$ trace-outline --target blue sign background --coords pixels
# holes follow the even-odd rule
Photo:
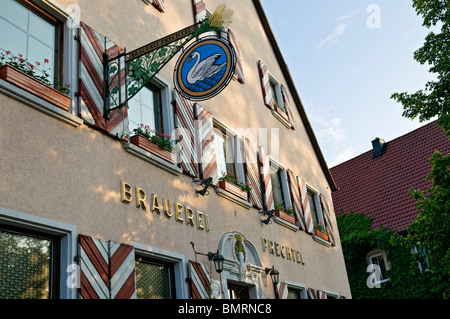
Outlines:
[[[214,38],[199,41],[186,50],[180,58],[175,73],[175,83],[184,95],[188,95],[187,97],[193,99],[205,99],[215,95],[222,90],[229,81],[234,70],[234,56],[231,48],[224,41]]]

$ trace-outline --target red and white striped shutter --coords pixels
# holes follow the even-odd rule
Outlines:
[[[78,238],[79,244],[80,282],[81,286],[79,292],[79,297],[83,299],[110,299],[109,263],[109,246],[107,241],[101,240],[87,236],[79,235]]]
[[[210,274],[209,267],[206,265],[198,263],[193,261],[188,261],[188,273],[189,281],[190,295],[191,299],[208,299],[211,297],[210,282]]]
[[[217,182],[218,178],[216,154],[215,150],[213,118],[212,113],[207,110],[196,103],[194,106],[195,111],[196,137],[196,143],[198,147],[197,151],[199,160],[199,173],[201,179],[206,179],[213,176],[213,183]]]
[[[258,149],[252,141],[248,137],[244,137],[245,163],[247,179],[251,185],[252,189],[250,192],[250,199],[254,207],[261,209],[264,207],[263,203],[261,186],[260,173],[260,166],[258,158]]]
[[[134,247],[109,241],[102,240],[88,236],[82,235],[78,236],[79,245],[80,281],[81,285],[79,293],[79,297],[83,299],[136,299],[135,271],[135,266]]]
[[[310,299],[327,299],[326,293],[320,290],[312,289],[313,288],[308,288],[308,295]]]
[[[295,129],[295,123],[294,125],[293,115],[291,107],[291,104],[287,89],[286,89],[284,85],[281,85],[281,89],[283,97],[285,107],[288,115],[289,121],[290,124],[292,129]]]
[[[325,225],[328,231],[329,240],[332,245],[335,245],[335,240],[333,232],[333,229],[331,221],[331,215],[329,206],[325,197],[323,194],[320,194],[320,200],[322,208],[323,214],[324,212]]]
[[[117,109],[110,113],[107,121],[103,118],[104,108],[104,91],[103,56],[105,52],[111,58],[117,55],[122,49],[108,39],[99,34],[83,22],[80,22],[80,37],[79,85],[80,107],[80,112],[83,119],[95,126],[114,135],[124,132],[128,134],[128,108]],[[120,72],[122,86],[120,90],[124,90],[125,65],[123,62]]]
[[[242,59],[241,53],[235,36],[231,29],[228,29],[228,37],[231,44],[235,51],[236,61],[235,74],[239,82],[244,84],[245,82],[244,74],[243,70]]]
[[[263,195],[264,200],[263,205],[264,203],[264,209],[267,211],[271,210],[275,208],[273,191],[271,179],[270,161],[268,155],[265,151],[260,145],[259,154],[261,161],[261,170],[260,172],[262,176],[262,185],[264,196]]]
[[[198,177],[199,175],[197,155],[197,149],[195,141],[194,109],[194,105],[189,101],[184,98],[175,90],[173,91],[174,99],[173,101],[175,117],[175,129],[174,139],[178,141],[181,145],[180,160],[180,166],[184,172],[194,177]]]
[[[282,283],[278,283],[277,287],[278,293],[278,298],[284,300],[284,299],[288,299],[288,288],[286,283],[284,282],[280,282]]]
[[[265,65],[262,61],[258,61],[260,79],[261,79],[262,90],[264,99],[265,105],[270,108],[273,109],[274,101],[271,93],[270,80],[267,67]]]
[[[152,3],[153,5],[158,11],[163,12],[164,12],[165,8],[164,4],[164,0],[152,0]]]
[[[290,170],[288,170],[288,175],[290,183],[289,183],[291,190],[292,197],[293,203],[293,207],[296,213],[297,221],[298,225],[300,229],[305,230],[306,229],[305,224],[302,208],[302,203],[297,179],[294,173]]]
[[[165,8],[164,5],[164,0],[143,0],[147,5],[150,4],[152,4],[158,11],[163,12],[164,12]]]
[[[195,23],[202,21],[206,16],[207,14],[206,7],[205,3],[201,0],[191,0],[193,1],[193,5],[194,17]]]
[[[134,248],[135,247],[110,241],[109,243],[110,269],[111,299],[136,299],[135,263],[135,253]]]
[[[296,177],[298,178],[298,182],[300,194],[301,202],[305,224],[305,230],[309,233],[313,233],[314,227],[314,223],[310,206],[307,194],[307,188],[306,181],[303,179]]]

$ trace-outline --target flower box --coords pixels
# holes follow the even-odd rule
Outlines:
[[[227,181],[223,180],[218,182],[218,187],[235,195],[240,198],[244,200],[247,200],[248,193],[247,192],[236,185]]]
[[[314,229],[314,234],[319,237],[327,241],[329,240],[329,238],[328,234],[321,231],[317,229]]]
[[[71,99],[70,97],[49,86],[26,74],[9,65],[4,65],[0,67],[0,79],[1,79],[17,86],[41,98],[46,101],[59,107],[67,111],[69,110],[70,103]]]
[[[283,111],[280,107],[276,106],[275,107],[275,111],[284,119],[288,122],[289,122],[289,118],[286,112]]]
[[[295,224],[295,216],[292,215],[285,212],[281,210],[275,210],[275,216],[280,218],[290,223]]]
[[[173,164],[174,164],[174,160],[172,152],[166,149],[151,141],[147,138],[141,135],[135,135],[130,138],[130,142],[135,145],[142,148],[158,157],[167,161]]]

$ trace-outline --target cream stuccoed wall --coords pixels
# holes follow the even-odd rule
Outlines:
[[[129,244],[135,242],[183,254],[188,261],[195,258],[190,242],[196,243],[196,249],[203,252],[215,251],[222,235],[228,232],[240,232],[255,245],[265,267],[275,266],[280,272],[281,280],[301,283],[311,288],[324,289],[349,297],[350,293],[334,212],[332,218],[336,239],[336,247],[326,247],[312,240],[312,236],[302,231],[293,231],[275,223],[266,226],[260,222],[261,216],[255,208],[247,209],[211,191],[209,196],[201,197],[194,196],[194,190],[198,187],[189,176],[171,174],[125,151],[121,141],[112,138],[86,125],[73,127],[31,108],[12,98],[0,93],[0,143],[1,155],[0,206],[11,209],[75,225],[79,233]],[[289,130],[273,117],[263,101],[257,61],[262,59],[276,79],[282,83],[286,82],[259,20],[252,1],[225,1],[235,12],[231,27],[238,40],[243,58],[245,85],[233,81],[218,97],[200,104],[233,129],[262,128],[278,128],[280,133],[279,162],[303,178],[332,203],[330,188],[297,110],[293,108],[296,130]],[[161,13],[140,1],[71,1],[60,0],[61,8],[77,3],[81,9],[81,20],[95,30],[130,51],[194,23],[191,0],[165,1],[166,13]],[[156,193],[159,199],[165,198],[208,215],[209,231],[178,222],[174,216],[168,218],[150,211],[152,193]],[[261,237],[302,252],[304,265],[293,263],[262,250]],[[147,209],[137,208],[135,198],[129,205],[121,201],[121,181],[143,189],[147,195]],[[174,60],[159,73],[161,77],[172,83]],[[264,288],[264,296],[273,296],[273,288],[269,280]],[[224,1],[208,1],[207,6],[212,10]],[[198,257],[201,262],[207,263],[207,257]],[[213,272],[213,279],[219,275]]]

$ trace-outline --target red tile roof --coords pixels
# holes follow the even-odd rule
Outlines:
[[[356,213],[363,213],[373,219],[372,229],[377,229],[383,226],[398,232],[406,230],[419,213],[415,205],[415,200],[407,193],[410,188],[425,190],[431,186],[431,181],[425,181],[431,170],[429,159],[436,150],[445,155],[450,152],[450,142],[443,132],[441,127],[436,126],[436,122],[432,122],[403,136],[388,142],[386,153],[379,157],[372,159],[373,151],[371,150],[330,169],[332,175],[339,189],[332,193],[333,201],[336,215],[347,213],[351,210]]]

